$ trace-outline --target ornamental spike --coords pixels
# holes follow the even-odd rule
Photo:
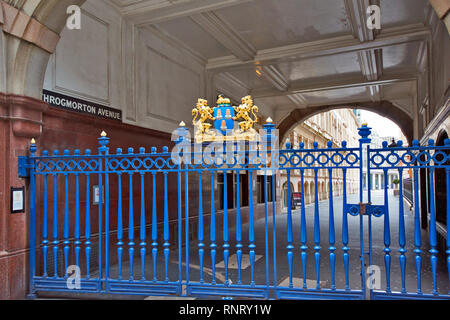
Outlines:
[[[108,134],[104,131],[102,131],[101,135],[102,137],[106,137],[107,135]]]

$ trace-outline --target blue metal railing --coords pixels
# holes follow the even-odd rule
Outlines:
[[[244,149],[235,148],[231,156],[223,150],[215,151],[208,157],[196,146],[174,158],[166,146],[159,153],[155,147],[148,154],[143,147],[136,154],[131,147],[126,154],[119,148],[112,154],[108,147],[110,140],[105,136],[99,138],[98,154],[87,151],[44,152],[38,157],[35,143],[30,146],[30,156],[19,160],[19,174],[30,179],[30,292],[49,291],[72,291],[68,284],[74,277],[68,273],[70,264],[80,268],[80,287],[77,292],[153,295],[238,296],[258,298],[297,299],[364,299],[368,289],[372,299],[395,298],[449,298],[448,294],[438,293],[439,263],[436,235],[436,206],[434,198],[434,184],[435,168],[446,168],[447,199],[450,191],[449,141],[443,146],[420,146],[415,140],[411,147],[404,147],[400,141],[396,148],[388,148],[386,142],[381,149],[370,149],[370,128],[364,126],[358,130],[361,137],[359,147],[348,147],[346,142],[336,148],[330,141],[324,149],[315,144],[312,149],[305,149],[303,143],[295,150],[289,142],[284,150],[269,149],[263,152],[246,144]],[[421,236],[418,175],[421,168],[427,169],[430,181],[430,206],[429,253],[425,252]],[[291,180],[300,178],[301,204],[299,210],[294,210],[288,200],[286,214],[282,214],[278,203],[268,201],[269,191],[275,199],[277,180],[281,179],[281,174],[286,174],[288,199],[292,195]],[[383,204],[372,204],[375,199],[369,187],[366,204],[363,193],[363,168],[367,168],[368,185],[370,185],[370,170],[382,169],[385,174]],[[385,290],[366,286],[365,261],[372,265],[376,257],[382,257],[385,279]],[[405,219],[403,174],[410,169],[413,173],[414,218],[411,227]],[[396,208],[388,189],[388,170],[398,171],[400,197]],[[314,184],[313,207],[307,207],[305,201],[305,172],[312,172]],[[254,176],[264,174],[263,206],[254,202]],[[349,173],[353,171],[359,173],[359,195],[355,198],[348,194]],[[431,266],[431,293],[424,293],[423,267],[425,254]],[[416,291],[408,290],[411,277],[408,244],[413,245],[414,268],[416,276]],[[248,172],[248,206],[241,206],[242,191],[241,172]],[[223,211],[217,210],[219,199],[216,189],[217,174],[223,174]],[[328,202],[319,200],[319,179],[328,179]],[[273,141],[274,124],[265,124],[261,141]],[[342,172],[342,198],[335,197],[336,190],[333,181]],[[378,234],[373,234],[373,226],[381,226],[383,249],[375,249]],[[91,201],[90,189],[98,184],[98,205]],[[178,146],[186,142],[186,128],[179,128]],[[393,231],[398,239],[398,263],[394,256]],[[230,172],[236,174],[236,184],[230,184],[227,177]],[[228,203],[230,191],[236,200],[236,207]],[[450,272],[450,249],[446,249],[447,268]],[[401,286],[393,286],[392,276],[399,277]],[[198,160],[192,163],[184,160],[188,153]],[[450,214],[450,206],[447,200],[447,222]],[[367,152],[367,164],[363,159],[363,152]],[[188,191],[194,187],[195,199]],[[53,270],[50,270],[49,259],[53,260]],[[328,236],[325,247],[323,233]],[[393,275],[394,266],[400,271]],[[412,238],[407,231],[414,230]]]

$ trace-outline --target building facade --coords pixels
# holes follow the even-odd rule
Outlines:
[[[346,141],[348,147],[358,147],[358,128],[360,125],[357,115],[359,110],[343,109],[339,109],[315,115],[294,128],[283,143],[284,147],[288,140],[293,149],[300,149],[301,144],[307,149],[314,149],[316,143],[318,149],[326,149],[328,141],[332,141],[332,147],[334,148],[342,146],[342,142]],[[315,177],[314,170],[305,170],[303,188],[305,203],[308,204],[315,202]],[[329,198],[330,190],[330,178],[327,169],[318,170],[317,184],[319,200],[324,200]],[[347,176],[347,194],[352,194],[358,192],[359,188],[359,173],[355,170],[349,170]],[[343,190],[343,175],[342,171],[338,171],[333,174],[332,180],[333,192],[333,196],[342,196]],[[290,176],[291,192],[302,192],[301,177],[300,170],[292,170]],[[282,203],[285,208],[287,206],[288,196],[287,176],[285,171],[281,174],[282,198]]]

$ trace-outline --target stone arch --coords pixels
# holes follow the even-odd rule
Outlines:
[[[6,93],[20,95],[40,99],[42,91],[45,73],[50,55],[53,53],[59,40],[59,35],[65,25],[67,16],[66,11],[68,6],[73,5],[81,6],[86,0],[26,0],[19,3],[15,8],[30,17],[26,25],[21,26],[17,25],[16,28],[24,29],[23,34],[14,36],[8,35],[6,41],[8,42],[7,49],[7,54],[12,62],[7,64],[8,72],[8,81],[6,85]],[[15,19],[11,28],[20,23],[22,19]],[[9,34],[6,29],[6,34]]]
[[[413,122],[413,118],[407,113],[388,100],[381,100],[383,101],[375,102],[369,101],[365,102],[319,106],[293,110],[287,117],[285,117],[277,127],[279,131],[280,138],[280,142],[283,142],[293,127],[307,119],[317,114],[336,109],[349,108],[358,109],[362,109],[374,112],[395,122],[400,128],[407,139],[410,145],[414,137]]]

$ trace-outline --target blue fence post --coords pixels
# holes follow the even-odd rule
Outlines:
[[[336,247],[334,246],[335,242],[335,228],[334,219],[333,196],[333,183],[332,179],[333,175],[332,168],[328,168],[329,182],[329,245],[329,249],[330,253],[329,254],[331,274],[331,289],[336,291],[335,278],[335,268],[336,254],[335,256]],[[327,146],[330,150],[332,147],[332,142],[328,141]],[[344,179],[344,185],[346,182]]]
[[[86,197],[85,220],[85,235],[86,241],[85,240],[86,271],[86,279],[90,279],[90,268],[91,246],[91,229],[90,206],[90,177],[89,172],[86,172]],[[84,154],[88,157],[92,154],[90,149],[86,149]]]
[[[157,211],[156,188],[156,172],[152,172],[152,249],[153,277],[153,281],[156,282],[157,280],[157,263],[158,245],[157,224],[158,226],[157,217]],[[154,155],[157,151],[156,147],[152,147],[150,152]]]
[[[108,155],[109,149],[107,146],[111,140],[107,136],[106,132],[103,131],[98,139],[100,146],[98,149],[100,157],[99,161],[100,167],[100,171],[105,171],[105,179],[104,184],[105,192],[105,199],[103,204],[103,196],[102,173],[99,174],[99,245],[99,260],[100,276],[102,273],[102,227],[102,213],[103,215],[102,209],[104,204],[105,216],[105,278],[108,279],[109,275],[109,177],[107,172],[109,166],[107,157],[105,157],[105,164],[103,169],[101,157]]]
[[[129,279],[130,281],[134,280],[134,244],[135,246],[134,239],[134,227],[133,204],[133,172],[129,172],[129,212],[128,235],[129,244],[128,242],[129,249],[128,250],[129,255],[130,273]],[[128,148],[128,154],[133,155],[135,149],[132,148]]]
[[[64,246],[63,250],[64,256],[64,278],[66,278],[67,280],[68,274],[68,266],[70,249],[69,244],[70,246],[69,233],[69,191],[68,174],[66,171],[64,174],[65,183],[64,206],[64,230],[63,234],[64,240],[63,242]],[[69,158],[70,154],[69,150],[64,150],[64,157]]]
[[[343,172],[343,200],[342,233],[342,240],[343,248],[342,246],[343,255],[343,259],[345,279],[345,290],[350,290],[349,279],[349,252],[348,254],[349,249],[348,245],[349,241],[348,226],[348,213],[345,208],[347,204],[347,168],[344,167],[342,170]],[[343,140],[342,147],[344,150],[347,146],[347,142]]]
[[[413,170],[414,178],[414,242],[415,250],[414,248],[415,258],[416,271],[417,279],[417,293],[420,294],[422,293],[421,277],[422,261],[422,255],[421,257],[422,252],[421,247],[422,241],[421,237],[420,216],[420,210],[419,187],[419,170],[416,166]],[[415,149],[419,149],[419,140],[415,140],[411,143]]]
[[[274,134],[275,126],[273,123],[271,118],[269,117],[266,122],[263,126],[263,135],[261,141],[264,152],[265,158],[264,156],[265,166],[266,169],[264,173],[264,191],[265,213],[265,235],[266,257],[266,276],[267,294],[269,294],[270,281],[269,278],[269,244],[268,221],[268,189],[267,191],[268,176],[270,173],[271,179],[272,186],[274,183],[274,164],[276,163],[273,158],[272,147],[272,143],[276,138]],[[274,279],[274,287],[276,288],[277,284],[276,265],[276,257],[275,222],[275,209],[272,213],[273,215],[272,219],[273,225],[273,251],[274,257],[273,261]],[[275,203],[275,196],[272,192],[272,202]]]
[[[363,170],[364,166],[363,155],[364,144],[368,144],[372,141],[369,137],[371,133],[371,128],[364,123],[358,130],[358,134],[360,135],[359,144],[360,166],[359,170],[360,172],[360,195],[359,199],[361,204],[363,203]],[[361,275],[362,289],[364,296],[366,292],[365,274],[364,239],[363,216],[364,215],[360,214],[360,247]],[[370,169],[370,161],[369,157],[370,153],[370,146],[368,146],[367,159],[367,175],[369,175]],[[368,200],[370,203],[370,186],[368,186]],[[369,226],[369,234],[372,232]],[[369,224],[371,217],[369,214]]]
[[[168,269],[169,261],[170,246],[169,239],[169,225],[168,202],[168,173],[166,170],[164,173],[164,211],[163,234],[163,238],[164,242],[163,245],[164,249],[163,250],[164,254],[165,266],[165,281],[168,282],[169,280],[169,273]],[[163,149],[163,153],[167,154],[168,152],[168,147],[164,146]]]
[[[307,248],[308,250],[307,243],[307,232],[306,217],[306,213],[304,193],[305,192],[304,187],[304,178],[305,170],[302,166],[301,171],[301,183],[302,187],[301,192],[301,226],[300,235],[301,247],[300,245],[301,253],[302,271],[303,285],[302,287],[305,291],[307,288]],[[300,150],[304,150],[305,145],[303,141],[300,144]],[[304,161],[304,159],[301,160]]]
[[[117,173],[118,177],[118,211],[117,234],[117,240],[118,240],[117,244],[118,266],[118,280],[122,280],[122,268],[123,246],[124,245],[123,238],[123,215],[122,192],[122,172],[118,171]],[[122,149],[117,147],[116,152],[117,157],[122,155]]]
[[[314,251],[316,275],[316,289],[319,290],[321,289],[320,284],[320,272],[321,256],[320,249],[321,251],[320,242],[320,221],[319,210],[318,177],[318,173],[319,169],[316,165],[314,168],[314,182],[315,186],[314,193],[315,200],[314,207]],[[314,142],[313,147],[316,151],[318,148],[318,142]]]
[[[57,193],[58,195],[57,178],[58,174],[57,173],[53,173],[54,179],[53,202],[53,218],[52,235],[53,239],[52,243],[53,247],[54,271],[54,278],[58,278],[58,243],[59,245],[58,236],[58,212]],[[57,156],[59,155],[59,151],[58,150],[54,150],[53,152],[53,156]]]
[[[403,201],[404,203],[403,194],[403,168],[398,168],[399,176],[399,236],[398,240],[400,248],[399,251],[400,254],[399,259],[401,274],[401,279],[402,287],[401,292],[406,294],[406,257],[405,253],[408,251],[405,248],[406,240],[405,229],[404,212],[404,208]],[[403,142],[399,141],[398,146],[401,147]]]
[[[292,218],[291,194],[291,169],[286,167],[287,175],[287,215],[287,247],[286,245],[289,273],[289,288],[293,288],[293,249],[294,247],[292,243],[293,241]],[[291,150],[292,146],[289,140],[286,143],[286,150]],[[288,159],[290,159],[291,154],[288,154]]]
[[[146,212],[145,205],[145,201],[144,180],[145,172],[141,171],[140,174],[141,189],[140,214],[140,242],[141,250],[140,248],[141,260],[141,281],[145,281],[145,267],[146,245],[146,229],[145,210]],[[145,148],[141,147],[140,150],[140,154],[143,155],[145,154]]]
[[[29,158],[31,163],[30,172],[30,268],[29,291],[28,298],[32,299],[36,298],[34,286],[34,278],[36,274],[36,190],[35,165],[35,160],[37,148],[36,143],[32,138],[30,148],[30,156]]]
[[[429,174],[430,184],[429,182],[430,190],[430,226],[430,245],[431,249],[429,251],[431,254],[430,260],[431,264],[432,274],[433,288],[432,292],[434,295],[438,295],[437,286],[437,264],[438,260],[437,256],[438,252],[437,247],[437,241],[436,220],[435,185],[435,170],[434,166],[430,166],[429,170]],[[428,143],[430,147],[434,147],[434,140],[430,139]]]
[[[80,201],[79,186],[79,172],[75,173],[76,181],[76,200],[75,209],[75,231],[74,229],[75,237],[75,243],[74,241],[75,247],[75,256],[76,264],[79,269],[80,265],[80,253],[81,249],[80,247],[81,243],[80,238],[80,209],[79,205]],[[80,150],[76,149],[78,150],[75,150],[74,155],[78,158],[80,155]]]
[[[43,277],[46,278],[48,277],[48,268],[47,264],[49,243],[48,236],[48,189],[47,174],[43,174],[44,184],[44,193],[43,216],[43,221],[42,234],[43,242],[42,240],[43,264]],[[44,156],[48,156],[48,151],[46,150],[42,152]]]

